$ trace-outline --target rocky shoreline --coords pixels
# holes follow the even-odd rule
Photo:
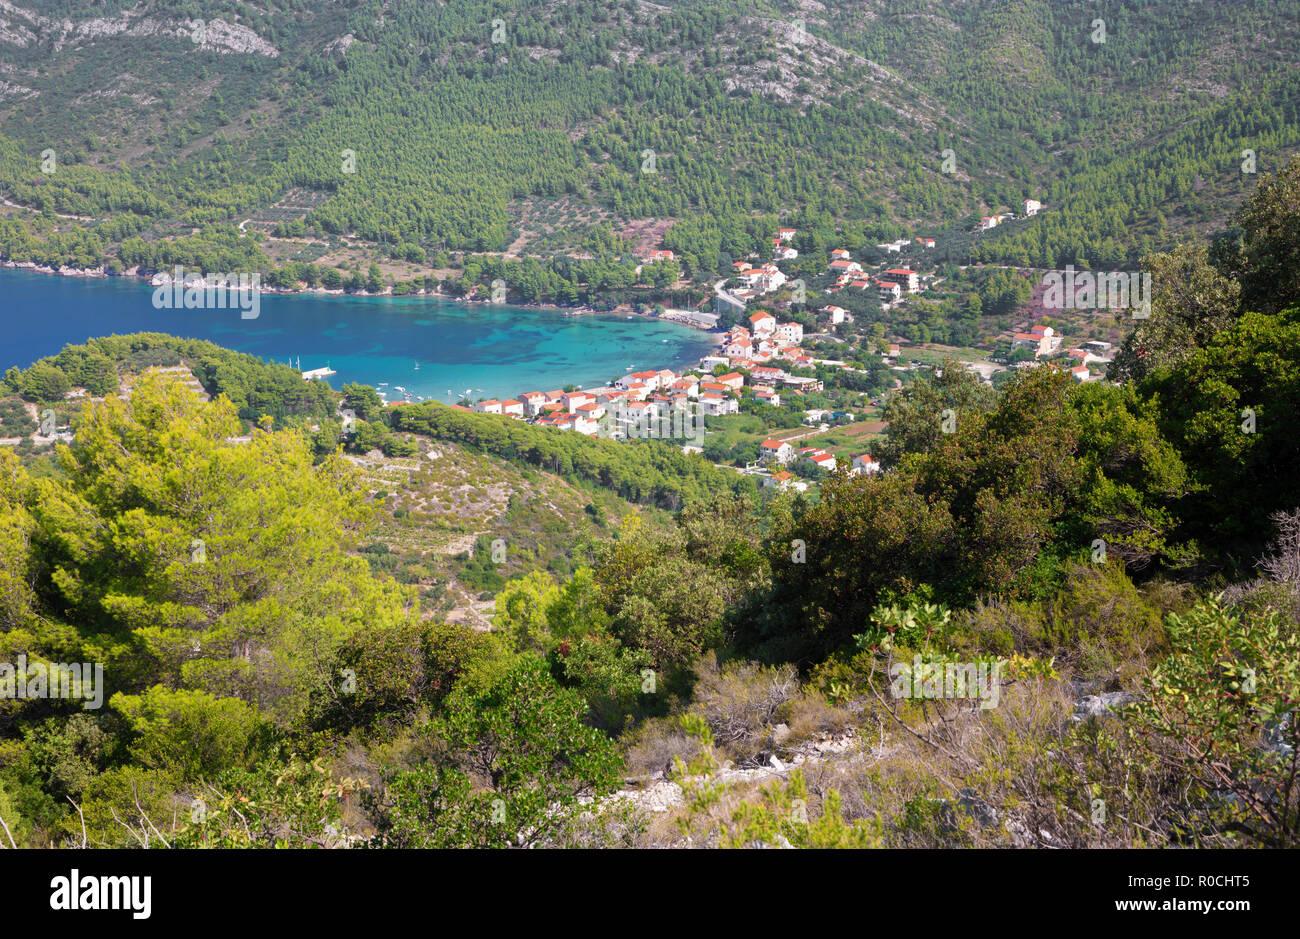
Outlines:
[[[132,277],[148,281],[157,274],[167,272],[133,267],[108,272],[103,266],[94,268],[54,267],[29,261],[1,260],[0,269],[10,269],[57,276],[89,278]],[[625,303],[609,310],[599,310],[589,306],[567,306],[551,303],[515,301],[508,305],[521,308],[555,310],[567,316],[604,315],[629,315],[657,318],[652,314],[641,313]],[[308,286],[296,288],[275,287],[262,285],[260,289],[264,294],[283,295],[313,294],[323,296],[356,297],[376,297],[394,295],[391,286],[375,292],[363,290],[355,291]],[[476,297],[457,297],[443,292],[440,288],[429,289],[422,287],[402,296],[425,296],[467,303],[490,305],[492,300]]]

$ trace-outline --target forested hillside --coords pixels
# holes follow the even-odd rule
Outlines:
[[[22,210],[0,223],[0,252],[10,259],[82,266],[186,263],[216,270],[269,267],[256,232],[358,237],[396,252],[501,251],[512,245],[591,254],[590,234],[658,220],[705,219],[705,242],[725,243],[732,258],[766,246],[751,228],[754,215],[828,217],[888,238],[919,222],[944,229],[1032,196],[1050,207],[1036,224],[989,233],[967,249],[974,259],[1051,266],[1084,259],[1098,266],[1120,264],[1222,216],[1298,145],[1297,78],[1287,70],[1300,19],[1296,0],[1059,2],[1044,0],[851,0],[830,5],[749,0],[688,0],[670,5],[639,2],[354,2],[325,6],[294,2],[193,4],[179,0],[83,5],[34,1],[0,11],[0,43],[11,63],[0,86],[0,192]],[[712,269],[708,247],[685,246],[686,270]]]

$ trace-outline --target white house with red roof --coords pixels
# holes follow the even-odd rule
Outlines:
[[[595,403],[595,396],[587,392],[581,391],[563,393],[562,400],[567,411],[572,414],[579,405],[591,403]]]
[[[752,356],[754,352],[754,347],[752,341],[747,337],[741,337],[730,341],[726,344],[723,350],[725,355],[729,358],[740,356],[747,357]]]
[[[779,289],[786,281],[786,275],[773,264],[768,263],[757,268],[753,268],[740,272],[737,276],[744,281],[750,287],[760,292],[766,293]]]
[[[699,380],[692,376],[685,376],[673,382],[670,387],[671,391],[683,393],[690,397],[696,396],[699,392]]]
[[[776,328],[777,322],[774,316],[764,311],[759,311],[749,316],[749,323],[755,335],[771,334]]]
[[[706,415],[716,416],[737,413],[740,408],[735,398],[715,392],[703,392],[699,397],[700,407]]]
[[[498,414],[502,414],[502,402],[496,399],[488,399],[490,400],[481,401],[474,404],[473,409],[479,413]]]
[[[781,228],[776,232],[779,238],[787,242],[793,239],[797,233],[797,230],[793,228]]]
[[[773,460],[782,465],[789,463],[795,456],[794,448],[787,442],[770,438],[763,441],[760,446],[760,458],[766,460]]]
[[[869,453],[865,453],[857,455],[852,455],[850,463],[850,472],[855,475],[860,474],[864,474],[869,475],[879,473],[881,469],[879,462]]]
[[[646,259],[647,263],[652,263],[662,261],[670,261],[675,260],[675,253],[671,250],[652,250]]]
[[[525,393],[519,396],[519,400],[522,402],[525,414],[529,416],[533,416],[541,412],[542,407],[546,402],[546,394],[543,392],[534,391]]]
[[[1038,325],[1033,327],[1027,332],[1016,333],[1013,337],[1013,348],[1025,348],[1032,349],[1036,358],[1050,355],[1059,349],[1062,343],[1062,337],[1056,335],[1052,327]]]
[[[1094,362],[1107,362],[1108,360],[1089,349],[1085,348],[1076,348],[1069,350],[1068,355],[1078,360],[1084,365]]]
[[[731,372],[715,378],[717,383],[733,391],[738,390],[744,385],[744,376],[738,372]]]
[[[800,458],[824,469],[831,471],[835,469],[836,465],[836,461],[834,456],[823,449],[811,447],[805,447],[798,450],[798,454]]]
[[[894,282],[901,284],[910,294],[919,291],[919,274],[914,270],[903,268],[885,270],[880,276],[881,281]]]
[[[899,282],[881,280],[876,282],[880,298],[884,302],[888,303],[901,299],[903,288]]]
[[[646,380],[645,376],[655,374],[653,373],[641,372],[626,375],[616,380],[614,384],[618,388],[629,391],[638,387],[642,388],[646,387]]]
[[[508,399],[501,402],[501,413],[523,419],[524,415],[524,406],[523,402],[515,399]]]
[[[624,381],[639,382],[652,390],[656,390],[660,387],[661,381],[661,376],[659,371],[655,370],[645,370],[636,372],[624,377],[620,382],[615,384],[620,384]],[[626,387],[630,387],[629,383]]]
[[[842,258],[831,261],[828,268],[835,273],[850,273],[862,271],[862,266],[858,262]]]
[[[779,324],[774,331],[777,338],[789,342],[798,343],[802,341],[803,335],[803,327],[800,323],[794,322],[785,322]]]
[[[571,416],[564,413],[557,413],[545,415],[539,418],[536,423],[543,426],[547,426],[562,430],[570,430],[574,429],[574,420]]]
[[[803,491],[808,490],[808,484],[796,477],[788,471],[781,470],[763,478],[763,487],[768,488],[775,488],[783,492],[788,490]]]

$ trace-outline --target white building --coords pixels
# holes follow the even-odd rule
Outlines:
[[[803,337],[803,329],[802,325],[796,322],[786,322],[778,325],[775,330],[776,337],[790,342],[797,343],[801,342]]]
[[[908,293],[916,293],[919,289],[919,274],[911,269],[901,268],[885,270],[880,276],[882,281],[900,283]]]
[[[700,407],[706,415],[716,416],[737,413],[740,408],[735,398],[714,392],[705,392],[699,396]]]
[[[789,443],[769,438],[760,444],[760,458],[766,460],[773,460],[782,465],[787,464],[793,460],[795,455],[795,450]]]
[[[853,455],[851,458],[850,472],[855,475],[860,474],[865,474],[870,475],[880,472],[881,466],[869,452],[857,455]]]

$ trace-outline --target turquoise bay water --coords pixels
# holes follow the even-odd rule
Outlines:
[[[300,363],[303,370],[328,366],[338,373],[327,380],[336,388],[353,381],[384,388],[390,400],[402,400],[397,384],[416,396],[452,402],[468,390],[469,397],[509,397],[530,390],[552,390],[568,384],[595,386],[637,369],[685,367],[711,351],[714,342],[707,334],[668,322],[618,315],[568,317],[557,311],[463,303],[426,297],[332,297],[317,295],[263,295],[257,319],[241,319],[239,310],[155,310],[152,287],[137,278],[82,279],[5,270],[0,271],[0,372],[12,365],[23,366],[93,336],[150,331],[206,340],[271,361]]]

